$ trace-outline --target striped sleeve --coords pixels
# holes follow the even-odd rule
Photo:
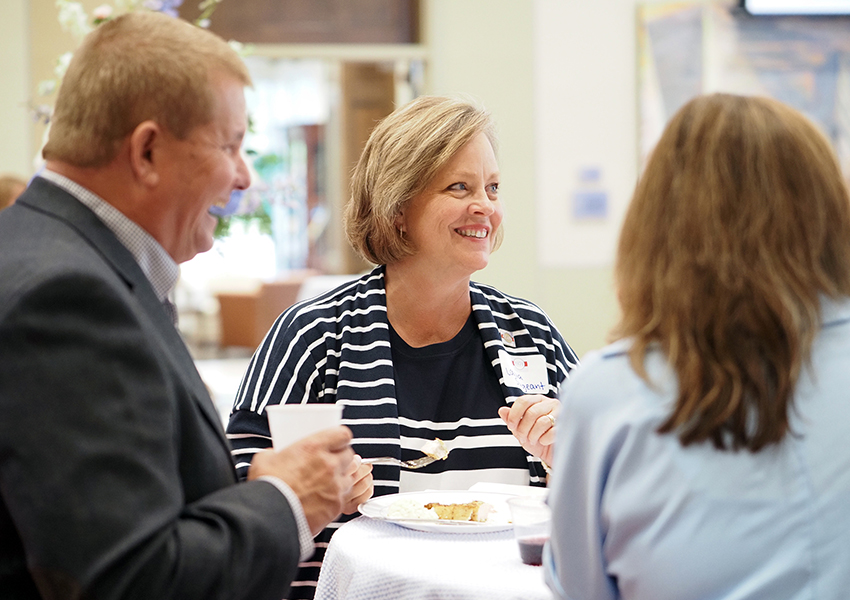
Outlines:
[[[276,320],[252,358],[237,394],[227,429],[239,478],[245,478],[253,454],[272,445],[265,409],[269,404],[290,403],[334,403],[340,398],[339,387],[345,388],[343,398],[358,396],[348,388],[367,387],[365,398],[376,398],[375,394],[389,395],[392,403],[392,366],[390,362],[382,272],[371,274],[318,297],[293,305]],[[343,360],[344,355],[355,359]],[[389,391],[377,389],[388,386]]]

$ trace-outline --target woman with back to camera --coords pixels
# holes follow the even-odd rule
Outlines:
[[[850,587],[850,447],[846,443],[850,403],[850,202],[840,169],[827,140],[799,112],[771,99],[717,94],[691,100],[669,122],[637,186],[621,232],[615,273],[623,316],[616,333],[622,339],[585,359],[582,371],[565,386],[550,499],[554,517],[552,539],[545,552],[547,581],[558,597],[576,600],[845,599]]]
[[[471,104],[446,97],[420,97],[381,121],[372,132],[352,177],[352,197],[345,214],[346,233],[354,248],[378,267],[356,281],[287,309],[272,327],[251,362],[237,398],[228,428],[238,469],[244,471],[253,453],[270,445],[265,406],[277,403],[342,402],[344,420],[354,433],[353,448],[363,457],[391,456],[404,459],[419,458],[424,443],[439,437],[451,451],[448,458],[416,471],[383,465],[374,465],[375,495],[430,489],[467,489],[476,482],[545,485],[544,461],[551,461],[558,387],[578,360],[546,315],[535,305],[470,280],[473,273],[485,267],[500,240],[503,210],[499,196],[499,173],[494,150],[495,138],[490,114]],[[321,547],[302,579],[315,581],[322,555]],[[330,538],[327,529],[319,543]]]

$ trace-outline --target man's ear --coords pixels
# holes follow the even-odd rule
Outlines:
[[[160,176],[159,170],[162,166],[160,162],[161,158],[159,154],[162,148],[162,143],[164,139],[163,131],[156,122],[148,120],[141,123],[134,129],[129,139],[130,163],[135,179],[145,186],[152,187],[158,184]]]

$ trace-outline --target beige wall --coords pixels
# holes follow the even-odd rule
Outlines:
[[[27,103],[29,96],[29,80],[28,57],[29,48],[28,7],[28,0],[3,0],[0,4],[0,61],[3,65],[0,69],[0,173],[10,172],[27,178],[31,173],[31,165],[30,130]]]
[[[37,85],[43,80],[52,78],[56,61],[61,54],[75,48],[76,42],[71,35],[61,30],[57,18],[56,0],[1,0],[0,5],[0,55],[2,62],[0,73],[0,150],[0,171],[9,170],[28,177],[34,173],[38,152],[42,144],[45,127],[33,123],[28,104],[45,102],[52,103],[54,97],[40,98],[37,94]],[[103,2],[99,0],[82,0],[83,6],[89,11]]]
[[[484,105],[495,117],[499,135],[500,191],[506,210],[504,243],[494,256],[489,267],[475,276],[477,280],[495,285],[507,293],[524,297],[542,304],[539,270],[536,266],[534,174],[533,18],[532,3],[525,0],[425,0],[426,15],[425,34],[430,53],[427,71],[429,92],[439,94],[465,94]]]
[[[547,268],[541,265],[537,247],[545,247],[545,240],[538,240],[538,220],[548,216],[539,213],[540,174],[534,158],[548,154],[556,172],[574,172],[581,164],[583,149],[597,143],[598,131],[606,129],[611,118],[626,115],[620,135],[600,142],[608,146],[612,168],[607,170],[620,179],[620,202],[626,202],[635,177],[635,99],[634,0],[595,0],[591,2],[566,2],[558,0],[425,0],[427,37],[431,52],[429,67],[430,91],[437,93],[469,93],[493,112],[499,127],[502,196],[507,206],[505,243],[476,279],[495,285],[506,293],[526,298],[543,307],[579,355],[604,344],[608,330],[615,324],[618,315],[610,265],[584,268]],[[535,96],[538,77],[557,77],[572,91],[556,109],[568,114],[564,136],[567,149],[541,146],[535,132],[544,115],[538,114]],[[604,53],[569,46],[579,38],[592,38]],[[593,111],[593,103],[607,94],[612,94],[605,111]],[[546,72],[540,72],[535,59],[542,52],[547,54]]]

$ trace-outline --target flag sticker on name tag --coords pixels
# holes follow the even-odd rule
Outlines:
[[[521,389],[526,394],[546,394],[548,387],[548,376],[545,358],[541,354],[518,355],[511,355],[500,349],[499,356],[505,385]]]

